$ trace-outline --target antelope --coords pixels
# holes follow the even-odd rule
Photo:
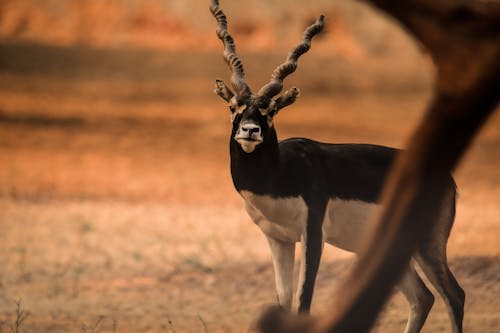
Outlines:
[[[230,141],[230,168],[234,187],[243,199],[247,213],[264,234],[269,244],[275,276],[275,285],[279,306],[291,311],[293,295],[293,275],[296,243],[300,243],[301,253],[298,287],[296,294],[298,313],[309,313],[311,305],[316,277],[324,243],[352,252],[359,251],[365,230],[369,228],[368,219],[379,205],[378,199],[386,176],[399,151],[394,148],[370,144],[333,144],[319,142],[304,138],[294,138],[278,141],[273,119],[281,109],[294,103],[300,92],[295,86],[281,94],[284,79],[295,71],[299,57],[310,49],[312,38],[323,30],[324,17],[320,16],[317,21],[306,29],[301,43],[291,50],[285,62],[273,71],[270,81],[254,95],[245,80],[243,65],[237,54],[233,38],[228,32],[226,16],[220,8],[218,0],[213,0],[210,9],[218,24],[216,32],[224,47],[224,59],[230,68],[232,89],[221,80],[217,79],[215,85],[215,93],[229,104],[232,126]],[[456,184],[448,172],[442,180],[445,185],[445,196],[438,208],[438,220],[431,235],[418,245],[413,257],[429,280],[441,295],[448,307],[454,333],[462,332],[463,311],[465,294],[447,265],[446,245],[454,221],[456,200]],[[420,332],[434,301],[434,296],[425,285],[413,265],[409,264],[398,286],[411,306],[405,333]]]

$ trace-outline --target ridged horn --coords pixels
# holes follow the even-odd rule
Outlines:
[[[233,38],[229,33],[227,27],[227,20],[225,15],[219,7],[219,0],[213,0],[209,10],[216,19],[218,24],[216,31],[217,36],[222,42],[224,46],[224,51],[223,55],[225,61],[228,65],[232,73],[231,78],[231,83],[233,87],[238,95],[251,94],[251,91],[244,78],[244,71],[242,62],[236,53],[236,49]]]
[[[297,67],[297,61],[299,57],[310,49],[312,38],[317,34],[322,31],[324,24],[324,17],[322,14],[314,24],[313,24],[306,29],[303,36],[302,42],[290,51],[285,62],[277,67],[272,73],[270,82],[261,88],[257,95],[260,97],[265,97],[272,98],[281,92],[283,88],[283,80],[289,75],[295,71]]]

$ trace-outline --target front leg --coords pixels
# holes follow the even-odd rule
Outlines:
[[[266,236],[270,247],[275,275],[275,280],[278,302],[280,306],[287,310],[291,310],[293,293],[293,275],[295,251],[295,243],[291,242],[285,242],[267,235]]]
[[[309,212],[307,222],[306,228],[301,240],[302,254],[300,267],[300,271],[297,295],[299,302],[298,313],[309,313],[311,305],[315,282],[320,262],[323,247],[322,224],[324,214],[320,214],[313,212]]]

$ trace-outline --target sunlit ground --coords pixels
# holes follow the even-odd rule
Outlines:
[[[79,49],[2,46],[2,52],[10,56],[0,69],[0,296],[0,322],[5,332],[15,320],[16,301],[21,300],[22,307],[30,313],[22,325],[26,332],[245,332],[262,308],[275,301],[271,262],[264,238],[245,214],[240,199],[232,187],[228,162],[229,113],[226,106],[213,94],[213,78],[229,76],[218,53],[190,54],[132,51],[97,51]],[[423,112],[429,92],[421,87],[378,91],[346,89],[364,85],[365,77],[340,76],[326,60],[310,57],[289,81],[303,89],[300,101],[280,113],[275,121],[280,138],[303,136],[328,142],[366,142],[401,147]],[[468,332],[491,333],[500,327],[500,246],[498,241],[500,208],[500,113],[496,113],[474,144],[455,175],[460,193],[456,223],[448,244],[451,267],[467,293],[465,327]],[[327,308],[336,282],[354,259],[347,253],[327,248],[319,275],[312,312],[319,312]],[[403,296],[394,295],[374,332],[403,332],[408,309]],[[274,66],[282,58],[273,55],[246,54],[252,85],[263,84]],[[443,303],[438,299],[423,332],[449,332],[449,323]],[[392,85],[398,87],[397,75],[393,75]],[[37,54],[34,61],[25,57],[30,54]]]

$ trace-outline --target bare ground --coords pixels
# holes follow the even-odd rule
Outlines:
[[[142,51],[119,52],[3,45],[0,51],[0,318],[5,332],[15,320],[15,301],[21,299],[23,308],[30,313],[21,327],[28,332],[245,332],[264,306],[274,301],[272,269],[266,244],[258,229],[248,220],[231,183],[228,165],[229,116],[224,105],[211,95],[213,78],[227,72],[217,54],[167,54]],[[280,137],[303,136],[330,142],[367,142],[401,147],[421,115],[429,93],[420,87],[427,81],[425,74],[414,87],[400,72],[367,65],[367,77],[352,78],[357,69],[351,64],[318,66],[304,60],[304,73],[289,79],[302,88],[303,95],[296,105],[280,113],[276,124]],[[498,240],[500,208],[500,116],[497,112],[475,143],[455,175],[460,193],[456,223],[449,242],[450,265],[467,293],[465,327],[467,332],[500,332],[500,244]],[[321,267],[312,312],[326,311],[338,280],[353,261],[351,254],[328,248]],[[403,332],[408,309],[403,297],[395,293],[373,332]],[[423,332],[450,332],[443,302],[437,301]],[[273,65],[262,64],[265,55],[246,55],[252,76],[266,79]],[[389,81],[379,93],[362,89],[380,85]]]

